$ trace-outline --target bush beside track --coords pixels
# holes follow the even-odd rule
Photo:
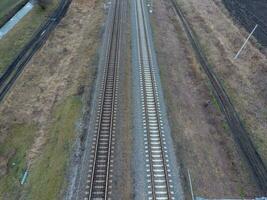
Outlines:
[[[263,195],[267,195],[267,168],[265,164],[258,153],[250,138],[248,133],[240,119],[235,109],[222,85],[220,81],[212,69],[195,35],[195,34],[184,16],[177,3],[176,0],[170,0],[176,13],[179,17],[181,21],[188,38],[203,69],[207,75],[209,79],[212,86],[212,91],[218,103],[221,110],[225,116],[227,122],[233,134],[234,138],[236,142],[239,146],[251,169],[254,175],[257,182],[263,193]]]
[[[48,18],[44,24],[40,26],[40,27],[36,32],[33,37],[23,48],[17,56],[9,66],[8,66],[0,77],[0,101],[2,101],[6,94],[12,86],[20,74],[23,70],[25,66],[34,54],[44,43],[48,37],[51,32],[56,26],[64,16],[67,11],[69,6],[71,2],[71,0],[61,0],[58,7]]]

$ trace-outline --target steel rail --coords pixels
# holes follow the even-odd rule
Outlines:
[[[138,53],[139,60],[142,60],[142,51],[140,47],[141,45],[140,39],[139,39],[138,49],[139,55]],[[153,188],[152,186],[152,191],[153,199],[156,199],[155,190],[154,186]],[[154,178],[153,174],[152,174],[151,179],[151,183],[154,183]],[[150,165],[150,169],[151,173],[152,173],[153,173],[153,169],[152,165]],[[150,152],[149,155],[149,160],[152,160],[152,156]],[[138,36],[139,38],[141,37],[140,35],[140,31],[138,31]],[[137,29],[139,30],[140,29],[139,24],[137,21],[138,24]],[[146,123],[148,126],[148,121],[146,116]],[[142,78],[142,79],[144,83],[143,76]],[[138,11],[137,13],[137,18],[138,16]],[[143,88],[145,88],[144,86],[143,84]],[[146,110],[146,107],[145,108]]]
[[[104,72],[103,89],[101,97],[101,104],[99,112],[100,114],[98,121],[97,128],[97,136],[95,145],[94,149],[93,168],[91,174],[91,178],[88,198],[91,199],[97,198],[104,199],[108,199],[109,182],[109,178],[112,148],[114,123],[115,108],[117,85],[117,66],[119,62],[119,57],[118,57],[120,41],[119,42],[120,36],[120,29],[121,25],[120,16],[120,7],[121,5],[119,0],[115,0],[115,3],[113,11],[112,20],[113,24],[109,30],[111,34],[109,35],[108,44],[108,51],[106,51],[106,62]],[[111,104],[110,117],[108,124],[109,124],[109,128],[108,147],[107,146],[108,151],[104,161],[106,161],[105,166],[106,169],[104,174],[105,178],[104,197],[94,197],[94,192],[97,192],[94,184],[97,179],[98,174],[97,173],[97,165],[99,153],[99,149],[106,146],[101,145],[101,135],[103,138],[103,129],[102,131],[103,126],[107,124],[107,121],[103,122],[105,118],[104,111],[110,108],[105,108],[105,104],[107,101]],[[112,87],[112,97],[110,100],[110,87]]]
[[[144,25],[145,43],[147,50],[148,59],[147,59],[149,66],[149,74],[150,72],[153,94],[153,103],[155,107],[157,122],[157,126],[159,138],[161,159],[162,159],[164,170],[165,181],[168,199],[172,199],[171,196],[169,180],[168,175],[168,171],[167,164],[165,158],[166,156],[164,152],[162,135],[162,131],[160,126],[159,111],[160,109],[158,105],[158,97],[156,93],[155,77],[152,68],[153,63],[152,62],[151,50],[148,41],[148,32],[145,20],[144,7],[142,2],[140,2],[141,6],[141,14],[143,21]],[[142,48],[139,48],[142,46],[141,41],[141,36],[140,29],[141,25],[138,19],[137,21],[138,25],[137,26],[139,42],[138,44],[139,54],[139,60],[141,61],[142,69],[142,84],[145,98],[144,99],[145,103],[144,110],[145,108],[146,118],[146,127],[148,146],[149,152],[150,166],[152,191],[153,199],[157,199],[155,183],[154,176],[153,162],[152,155],[152,151],[150,147],[152,146],[150,136],[147,134],[150,134],[149,125],[148,113],[148,109],[146,85],[144,66],[145,64],[143,56],[143,52]],[[140,16],[138,10],[137,13],[137,18],[139,19]],[[136,10],[138,9],[137,6],[137,2],[136,5]]]
[[[91,179],[90,185],[89,198],[90,200],[92,195],[93,181],[94,177],[93,175],[95,170],[96,162],[97,153],[97,149],[99,142],[100,135],[101,121],[101,117],[100,115],[100,119],[98,124],[97,141],[94,148],[95,150],[94,156],[94,160]],[[109,70],[105,69],[104,82],[104,90],[106,90],[107,82],[108,71]],[[102,95],[101,99],[102,99],[100,110],[101,115],[103,111],[103,107],[105,96],[105,92],[103,92]],[[106,54],[107,59],[106,68],[108,68],[108,62],[111,50],[109,50],[108,52],[107,50],[107,56]],[[112,36],[111,36],[108,41],[109,45],[108,44],[109,49],[111,49],[111,42]],[[113,36],[114,27],[111,31]],[[113,17],[114,18],[115,18],[115,11]],[[112,20],[114,21],[114,19]],[[114,24],[115,26],[115,23]]]
[[[142,51],[140,47],[141,45],[140,36],[141,38],[140,33],[140,25],[139,20],[137,20],[137,24],[138,36],[139,39],[137,40],[139,41],[137,45],[138,45],[138,51],[139,49],[138,54],[139,59],[142,63]],[[156,197],[154,187],[152,187],[152,191],[153,199],[157,198]],[[151,179],[151,183],[155,182],[154,181],[154,177],[152,174]],[[137,9],[137,5],[136,4],[136,7],[137,19],[139,16]],[[149,160],[152,160],[151,156],[152,158],[152,156],[150,152],[149,153]],[[150,167],[150,171],[153,172],[153,169],[151,164]],[[147,116],[146,119],[146,124],[148,124],[147,120]],[[144,85],[143,83],[143,87],[144,89]],[[144,82],[143,78],[142,81]],[[137,4],[137,2],[135,3]]]

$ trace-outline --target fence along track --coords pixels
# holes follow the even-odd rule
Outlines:
[[[173,6],[175,12],[180,19],[190,42],[202,67],[207,75],[211,83],[213,92],[219,105],[221,110],[224,114],[228,124],[238,145],[240,146],[240,148],[249,164],[258,183],[258,184],[262,190],[264,195],[266,195],[267,187],[267,169],[265,165],[253,144],[246,129],[245,128],[240,119],[225,90],[217,77],[213,72],[198,42],[195,38],[194,34],[189,25],[182,12],[178,6],[176,0],[170,0]]]
[[[114,139],[117,101],[118,77],[117,71],[119,64],[119,52],[121,29],[121,18],[122,14],[121,9],[121,0],[115,0],[114,3],[112,18],[112,24],[109,29],[108,49],[106,51],[106,61],[104,71],[104,75],[102,83],[102,88],[100,93],[97,118],[95,128],[94,140],[93,144],[89,169],[88,178],[85,194],[85,199],[108,199],[110,194],[111,186],[111,175],[113,164]]]
[[[151,55],[151,51],[150,46],[148,40],[148,32],[145,20],[145,14],[143,2],[139,0],[136,3],[137,22],[138,38],[138,46],[140,74],[141,96],[142,100],[143,114],[143,123],[145,139],[145,148],[147,173],[148,183],[149,199],[156,199],[161,200],[174,199],[173,194],[172,187],[173,189],[172,181],[170,175],[169,163],[167,152],[163,127],[163,123],[161,115],[159,100],[157,89],[157,85],[155,77]]]

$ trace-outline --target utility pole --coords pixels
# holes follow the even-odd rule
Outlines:
[[[247,43],[250,38],[253,34],[258,26],[258,24],[256,24],[256,25],[246,40],[240,49],[235,56],[234,59],[237,59],[239,55]]]
[[[194,195],[192,184],[191,177],[189,170],[188,168],[188,175],[190,187],[191,195],[192,200],[195,200]]]

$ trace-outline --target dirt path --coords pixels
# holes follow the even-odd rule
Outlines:
[[[180,159],[184,175],[184,183],[185,189],[188,188],[187,169],[191,170],[191,176],[193,180],[193,185],[196,195],[212,198],[241,197],[250,197],[259,194],[259,192],[247,169],[239,155],[229,131],[225,125],[225,121],[209,91],[207,80],[196,61],[181,26],[174,26],[177,22],[172,21],[174,18],[171,11],[168,12],[163,1],[158,1],[154,3],[155,8],[153,18],[154,35],[156,44],[159,63],[161,70],[161,76],[164,88],[164,92],[168,107],[169,119],[171,124],[173,137],[175,143],[177,155]]]

